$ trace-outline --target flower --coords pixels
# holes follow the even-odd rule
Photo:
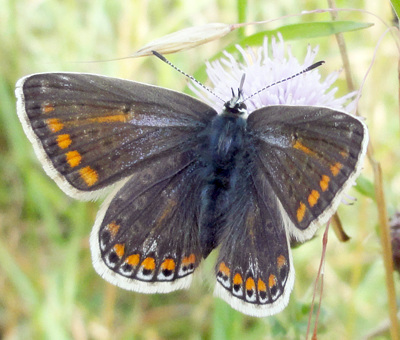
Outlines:
[[[290,77],[303,70],[312,64],[318,51],[318,46],[313,49],[309,46],[303,63],[301,63],[293,56],[289,47],[285,50],[285,44],[280,33],[277,40],[273,37],[270,46],[266,37],[262,46],[256,50],[250,48],[244,49],[240,46],[236,46],[243,58],[244,64],[237,62],[232,55],[224,51],[225,58],[206,63],[208,76],[213,85],[213,92],[219,97],[227,101],[232,97],[232,89],[236,90],[239,86],[243,74],[245,74],[245,80],[243,88],[243,98],[247,98],[265,87],[283,79]],[[262,91],[245,101],[249,112],[261,107],[280,104],[295,105],[325,106],[334,109],[350,112],[354,107],[354,101],[349,103],[349,99],[354,98],[354,92],[335,99],[336,87],[330,89],[333,83],[337,80],[339,72],[333,72],[325,80],[321,80],[318,68],[271,87]],[[207,91],[197,83],[193,82],[189,86],[197,95],[221,113],[224,103],[216,99],[215,95]]]

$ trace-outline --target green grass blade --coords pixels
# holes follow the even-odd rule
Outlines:
[[[394,11],[398,19],[400,18],[400,1],[398,0],[391,0],[391,3]]]

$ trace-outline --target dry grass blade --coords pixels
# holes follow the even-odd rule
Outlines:
[[[162,54],[174,53],[183,50],[189,49],[223,37],[234,29],[232,25],[220,23],[212,23],[204,25],[186,28],[164,36],[149,43],[134,53],[131,57],[136,57],[149,56],[153,55],[152,51],[156,51]]]

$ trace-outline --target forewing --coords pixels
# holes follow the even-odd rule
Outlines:
[[[294,282],[294,271],[292,263],[292,258],[282,212],[272,189],[265,177],[258,169],[251,169],[251,162],[248,168],[252,170],[248,175],[241,178],[242,187],[236,188],[237,192],[229,214],[226,219],[226,225],[219,241],[221,246],[216,268],[217,282],[215,293],[226,301],[234,308],[245,314],[262,317],[278,313],[286,307]]]
[[[67,194],[77,198],[88,199],[95,197],[106,187],[137,171],[144,169],[154,161],[163,157],[170,152],[183,152],[192,148],[198,143],[197,135],[216,112],[207,105],[189,96],[169,90],[126,80],[87,74],[69,73],[45,73],[28,76],[19,80],[16,87],[17,111],[24,128],[47,172]]]
[[[197,217],[201,182],[196,174],[199,166],[193,159],[193,155],[190,151],[168,157],[146,169],[133,175],[122,187],[105,202],[96,219],[90,241],[94,267],[99,274],[109,282],[125,289],[146,293],[166,293],[177,289],[186,288],[190,285],[192,274],[201,260],[201,252],[199,247]]]
[[[256,149],[256,160],[257,168],[264,173],[280,203],[283,207],[287,218],[292,225],[288,230],[292,236],[301,241],[311,238],[314,234],[318,225],[328,220],[339,204],[343,192],[353,184],[361,169],[362,163],[366,150],[368,135],[365,125],[361,120],[346,113],[326,108],[305,106],[270,106],[255,111],[248,117],[248,130],[250,135],[254,137],[254,145]]]

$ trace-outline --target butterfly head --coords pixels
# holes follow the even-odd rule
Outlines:
[[[232,87],[231,91],[232,89],[232,98],[224,104],[224,113],[227,114],[239,116],[246,117],[248,113],[246,104],[244,103],[243,92],[243,86],[245,78],[245,74],[243,74],[240,85],[238,89],[237,96],[235,93]]]

